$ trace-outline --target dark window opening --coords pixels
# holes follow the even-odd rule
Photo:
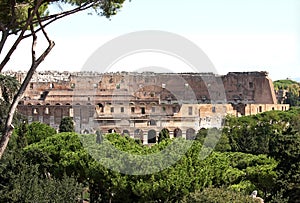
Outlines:
[[[156,126],[156,121],[154,120],[150,120],[148,124],[151,126]]]
[[[155,130],[152,130],[148,131],[148,143],[156,143],[156,131]]]
[[[135,107],[131,107],[131,113],[134,113],[135,111]]]
[[[193,108],[192,107],[188,107],[188,115],[192,115],[192,112]]]
[[[249,82],[249,88],[253,88],[254,86],[253,82]]]

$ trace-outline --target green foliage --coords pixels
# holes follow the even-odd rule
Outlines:
[[[272,111],[253,116],[237,118],[227,117],[225,128],[221,131],[217,129],[201,129],[198,133],[195,141],[186,140],[181,138],[172,139],[163,139],[157,144],[150,147],[137,143],[134,139],[114,133],[101,135],[101,142],[97,142],[97,135],[79,135],[73,132],[50,135],[24,148],[24,152],[17,154],[23,154],[20,160],[10,166],[6,164],[7,172],[1,178],[0,185],[16,179],[24,180],[21,176],[12,174],[19,174],[18,169],[27,170],[15,165],[21,163],[29,163],[30,170],[42,174],[48,171],[54,180],[63,180],[65,175],[69,177],[76,177],[75,182],[87,185],[89,189],[91,202],[205,202],[244,202],[253,201],[247,197],[254,190],[258,190],[259,196],[270,202],[280,201],[284,202],[297,200],[299,192],[299,156],[300,152],[299,119],[300,109],[293,108],[287,112]],[[216,150],[203,160],[201,158],[202,153],[212,148],[217,140]],[[16,136],[22,134],[25,130],[15,131]],[[35,174],[29,174],[33,180],[35,180]],[[0,191],[9,191],[3,187]],[[41,184],[37,181],[37,186]]]
[[[22,0],[14,1],[4,0],[0,0],[0,5],[1,9],[0,16],[0,20],[3,26],[9,30],[13,32],[17,31],[20,27],[24,26],[28,16],[28,9],[33,7],[31,6],[37,3],[36,2],[29,0]],[[48,4],[48,2],[44,2],[40,7],[38,10],[41,17],[42,16],[47,15],[47,11],[46,11]]]
[[[75,130],[74,122],[72,118],[70,117],[64,117],[61,121],[60,125],[59,126],[59,132],[74,132]]]
[[[25,148],[25,154],[27,159],[40,164],[39,170],[44,171],[48,171],[55,177],[60,178],[61,174],[74,175],[79,178],[76,179],[83,183],[88,183],[89,187],[91,201],[98,201],[107,202],[111,200],[117,202],[156,202],[160,201],[165,202],[175,202],[180,200],[194,191],[202,190],[209,186],[221,187],[222,186],[231,187],[240,193],[249,193],[254,188],[260,191],[265,191],[267,186],[267,191],[272,188],[271,184],[276,175],[273,170],[278,163],[264,155],[257,156],[240,153],[235,153],[229,152],[225,153],[215,152],[204,160],[198,158],[202,148],[202,143],[179,139],[172,140],[166,139],[151,147],[144,146],[136,143],[135,140],[125,136],[121,136],[115,133],[103,135],[103,141],[100,145],[96,143],[96,135],[83,135],[79,136],[74,133],[60,133],[47,138],[31,145]],[[152,155],[163,151],[166,153],[168,158],[160,159],[150,157],[139,159],[134,155]],[[121,174],[117,171],[133,171],[139,169],[143,173],[134,175]],[[179,150],[185,142],[191,146],[185,154]],[[169,167],[159,170],[165,163],[169,163],[172,159],[177,161]],[[148,173],[150,170],[159,169],[156,173]],[[241,185],[245,182],[250,182],[247,187]],[[114,146],[117,150],[111,150],[111,146]],[[114,170],[108,169],[114,165]],[[123,153],[128,153],[132,156],[127,155]]]
[[[162,140],[169,139],[170,138],[169,133],[169,131],[165,128],[163,129],[159,132],[158,141],[159,144]]]
[[[229,139],[227,135],[224,132],[223,134],[221,129],[213,128],[209,129],[201,128],[198,132],[195,140],[201,142],[202,146],[207,148],[212,149],[216,151],[223,152],[230,151],[231,149],[231,147],[229,143]]]
[[[86,175],[86,170],[88,170],[88,164],[90,157],[83,147],[77,134],[70,132],[59,133],[38,142],[30,145],[24,149],[27,159],[34,163],[36,163],[40,165],[41,170],[47,170],[56,177],[60,177],[64,174],[70,175],[74,175],[80,179],[81,181],[87,178]]]
[[[61,179],[53,178],[50,179],[45,176],[45,173],[41,173],[39,170],[39,165],[34,164],[26,162],[25,157],[20,150],[7,150],[1,160],[0,165],[0,202],[74,202],[79,197],[81,191],[82,186],[77,183],[76,179],[63,175]]]
[[[0,91],[2,95],[1,95],[3,99],[3,102],[8,103],[10,103],[12,101],[13,97],[18,90],[18,89],[20,86],[19,82],[17,81],[15,77],[8,76],[0,74],[0,85],[1,91]]]
[[[28,144],[30,144],[38,142],[41,140],[51,136],[55,134],[56,134],[56,130],[48,125],[43,123],[38,122],[34,122],[30,124],[29,124],[26,130],[26,137]]]
[[[207,188],[206,188],[202,191],[197,191],[193,193],[190,194],[181,201],[183,203],[229,203],[227,202],[236,203],[241,203],[239,202],[248,203],[253,203],[258,202],[248,196],[250,195],[245,195],[241,193],[237,193],[236,191],[230,189],[224,188],[217,188],[209,187]]]
[[[1,9],[0,14],[0,21],[2,26],[13,33],[16,33],[20,28],[24,27],[28,18],[28,10],[31,9],[31,10],[37,5],[37,1],[27,0],[10,1],[8,0],[0,0],[0,5]],[[41,17],[49,15],[48,7],[50,2],[54,2],[61,5],[68,4],[74,7],[76,6],[78,7],[84,4],[88,3],[92,5],[92,7],[98,15],[104,16],[108,18],[116,14],[121,9],[123,4],[125,0],[110,0],[100,1],[96,0],[92,1],[67,0],[66,0],[60,1],[42,1],[42,4],[38,8],[38,12]],[[33,20],[30,24],[37,25],[36,21],[37,17],[34,15]],[[29,30],[29,26],[24,28]],[[64,6],[59,6],[62,7]]]
[[[300,83],[299,83],[295,81],[289,80],[278,80],[274,82],[274,86],[275,90],[287,90],[286,97],[283,102],[292,106],[300,106]]]
[[[264,176],[265,181],[256,180],[261,184],[262,191],[265,193],[267,188],[271,189],[270,194],[266,199],[271,201],[273,197],[284,200],[289,198],[291,202],[300,198],[295,195],[300,193],[300,176],[299,164],[300,144],[299,137],[300,123],[299,119],[300,112],[300,108],[292,108],[287,112],[277,111],[266,112],[258,115],[238,118],[228,117],[226,121],[226,125],[223,131],[229,138],[232,151],[243,152],[254,154],[265,154],[277,160],[278,164],[274,171],[276,172],[275,181],[267,181],[274,178],[268,177],[269,172],[266,172]]]
[[[272,141],[271,145],[272,147],[270,154],[272,156],[279,161],[277,169],[279,176],[277,183],[278,190],[284,189],[285,193],[284,192],[284,197],[288,197],[291,201],[292,200],[300,199],[300,167],[299,163],[300,157],[300,133],[289,135],[282,135],[278,136],[278,139]]]
[[[283,89],[286,90],[290,90],[295,87],[299,87],[299,83],[295,81],[287,79],[285,80],[278,80],[273,82],[273,83],[275,90]]]
[[[1,92],[0,99],[0,132],[1,134],[4,127],[6,119],[10,104],[12,100],[14,95],[17,91],[20,85],[18,81],[13,77],[0,74],[0,94]],[[21,119],[19,114],[15,114],[14,125],[18,119]]]

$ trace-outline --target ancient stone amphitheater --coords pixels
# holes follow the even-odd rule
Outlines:
[[[36,72],[26,91],[23,99],[18,106],[18,111],[25,115],[30,122],[39,121],[57,128],[62,118],[68,116],[74,119],[76,131],[83,133],[93,133],[97,130],[104,132],[118,132],[142,140],[144,144],[155,143],[159,132],[164,128],[168,130],[171,137],[184,137],[190,140],[200,128],[221,127],[226,115],[240,116],[251,115],[272,110],[288,110],[289,105],[277,104],[272,82],[268,76],[267,72],[231,72],[226,75],[217,75],[210,73],[158,73],[148,72],[140,73],[126,72],[110,73],[78,72],[74,73],[66,72],[44,71],[46,72]],[[25,76],[25,73],[19,72],[7,72],[6,74],[15,75],[21,82]]]

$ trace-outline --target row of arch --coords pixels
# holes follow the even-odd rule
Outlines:
[[[78,106],[83,105],[92,105],[92,103],[88,103],[84,104],[78,103],[73,104],[67,103],[57,103],[53,104],[47,103],[45,105],[72,105]],[[25,104],[29,106],[36,105],[44,105],[40,103],[32,103],[28,102],[30,103]],[[101,108],[102,107],[103,107],[105,106],[101,103],[100,103],[95,104]],[[146,106],[147,104],[143,102],[142,102],[137,105]],[[158,103],[152,102],[151,101],[150,105],[158,105]],[[133,106],[136,105],[134,102],[130,102],[129,105]],[[108,104],[107,102],[107,105],[111,105],[113,104],[109,102]],[[124,105],[124,103],[120,103],[119,105]],[[19,102],[19,105],[23,104],[21,103],[23,102]]]
[[[170,130],[166,128],[163,128],[161,131],[157,131],[153,129],[151,129],[146,132],[147,138],[147,143],[156,143],[160,132],[164,131],[168,133],[170,136]],[[192,128],[188,128],[185,132],[185,138],[189,140],[191,140],[195,139],[196,133],[196,131]],[[142,129],[135,129],[133,132],[133,138],[142,140],[143,142],[145,133],[144,132]],[[172,132],[174,138],[183,137],[183,131],[179,128],[175,128]],[[126,129],[124,129],[121,134],[124,135],[132,136],[130,133],[130,131]],[[108,133],[113,133],[117,131],[114,129],[110,129],[109,128]]]

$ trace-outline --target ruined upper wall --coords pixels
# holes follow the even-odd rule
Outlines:
[[[223,102],[230,103],[248,103],[271,104],[276,104],[276,98],[272,82],[268,76],[267,72],[230,72],[226,75],[220,76],[209,73],[151,73],[153,72],[139,73],[122,72],[120,73],[106,73],[102,74],[93,72],[79,72],[75,73],[63,72],[64,73],[56,72],[47,71],[43,72],[37,72],[34,76],[25,93],[26,98],[44,100],[48,95],[52,97],[51,101],[57,99],[63,94],[68,95],[76,94],[80,94],[83,98],[90,94],[94,94],[99,100],[103,100],[105,95],[106,100],[113,99],[114,95],[128,95],[138,99],[152,99],[185,101],[195,103],[209,103],[214,102],[219,103]],[[25,73],[17,72],[9,72],[10,75],[15,75],[20,81],[25,77]]]

